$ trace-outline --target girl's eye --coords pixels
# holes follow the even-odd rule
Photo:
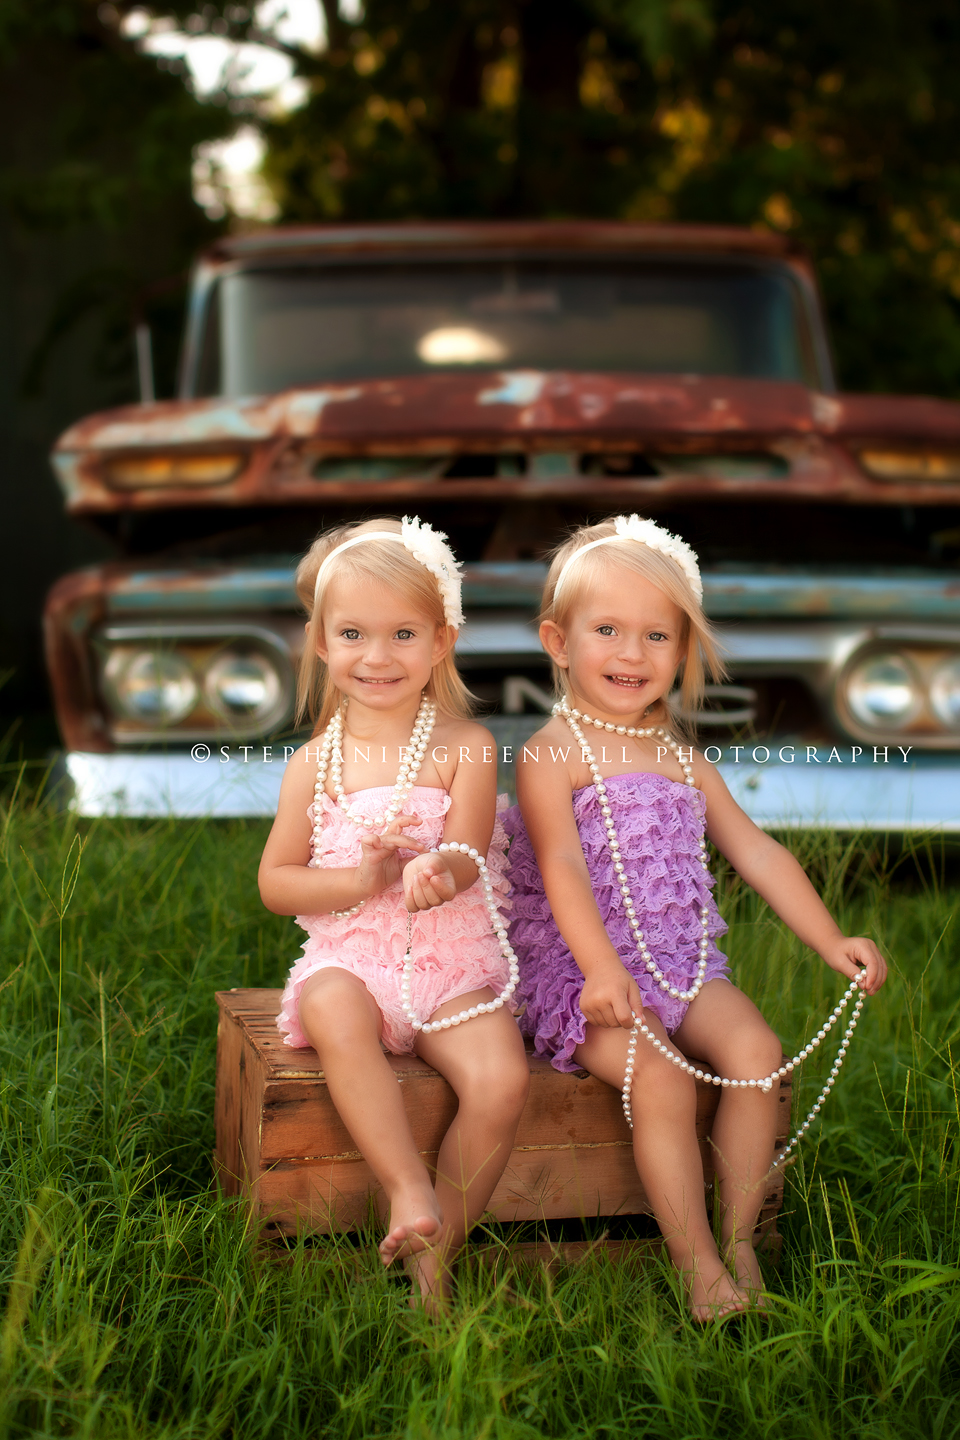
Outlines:
[[[414,632],[410,630],[401,630],[396,633],[396,638],[402,640],[414,638]]]
[[[348,628],[341,631],[341,638],[348,640],[356,640],[360,638],[360,631],[354,628]]]
[[[598,627],[598,633],[605,636],[612,636],[616,633],[615,628],[611,625],[602,625]]]
[[[662,641],[666,641],[669,637],[662,632],[651,632],[648,637],[651,640],[657,642]]]

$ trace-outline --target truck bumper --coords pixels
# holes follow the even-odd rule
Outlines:
[[[809,761],[800,746],[794,763],[781,763],[774,749],[771,761],[758,764],[747,751],[738,764],[726,756],[717,766],[738,803],[759,826],[768,829],[825,829],[849,831],[936,831],[960,834],[960,754],[890,755],[888,763],[851,763],[848,753],[833,761],[829,750],[822,746]],[[266,817],[275,814],[284,765],[282,746],[273,746],[271,759],[265,760],[260,746],[246,757],[232,751],[226,761],[215,749],[208,759],[193,759],[189,753],[147,754],[68,752],[64,763],[72,787],[71,806],[82,816],[126,815],[132,817]],[[497,719],[487,722],[501,747],[500,777],[502,786],[513,789],[513,763],[534,724]]]

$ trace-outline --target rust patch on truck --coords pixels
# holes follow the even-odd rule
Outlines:
[[[107,734],[102,708],[97,695],[89,641],[90,632],[103,618],[105,607],[105,590],[111,566],[101,566],[69,574],[57,581],[48,594],[43,619],[45,657],[60,729],[66,747],[71,750],[105,753],[115,748]]]
[[[878,481],[864,472],[855,457],[856,441],[887,440],[960,444],[960,404],[912,397],[821,396],[794,382],[698,377],[506,371],[480,374],[437,374],[290,390],[264,399],[171,401],[124,408],[89,417],[71,427],[58,442],[53,458],[71,511],[78,514],[202,504],[235,508],[260,502],[321,504],[346,498],[402,504],[436,496],[440,485],[446,498],[555,499],[589,496],[592,502],[641,505],[704,497],[842,501],[848,503],[931,504],[960,501],[960,482]],[[389,454],[397,449],[410,456],[454,458],[480,450],[531,455],[560,451],[569,454],[568,474],[446,479],[440,472],[379,481],[317,479],[309,467],[319,457]],[[578,456],[629,449],[651,450],[660,445],[684,455],[747,448],[791,454],[790,476],[768,480],[701,473],[621,478],[578,474]],[[224,451],[243,456],[242,473],[227,484],[118,490],[106,482],[104,466],[112,458],[183,452],[198,456]]]
[[[422,447],[443,437],[464,441],[552,440],[588,434],[596,445],[607,438],[736,435],[740,437],[811,433],[816,429],[810,392],[800,383],[743,379],[524,371],[475,374],[428,374],[350,384],[296,388],[268,397],[171,401],[125,407],[91,416],[70,427],[55,445],[55,455],[83,452],[120,453],[173,446],[203,447],[260,444],[273,439],[314,439],[350,445],[415,441]]]

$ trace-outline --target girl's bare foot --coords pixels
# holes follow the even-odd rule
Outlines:
[[[443,1220],[432,1187],[399,1192],[392,1197],[388,1232],[378,1247],[383,1265],[388,1266],[402,1254],[409,1255],[421,1250],[436,1240]]]
[[[687,1292],[688,1307],[691,1319],[697,1324],[706,1324],[718,1321],[732,1314],[742,1313],[750,1308],[750,1297],[736,1284],[726,1268],[721,1268],[720,1272],[706,1276],[701,1272],[683,1274],[683,1279]]]
[[[737,1285],[747,1296],[752,1307],[762,1310],[767,1308],[763,1296],[763,1280],[758,1257],[751,1240],[743,1240],[736,1243],[729,1252],[729,1260]]]
[[[440,1255],[437,1249],[430,1248],[408,1257],[404,1263],[406,1272],[411,1281],[410,1308],[419,1308],[433,1318],[446,1313],[452,1287],[452,1277],[448,1262]]]

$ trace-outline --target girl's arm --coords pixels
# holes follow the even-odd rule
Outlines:
[[[423,850],[422,842],[402,833],[403,827],[420,823],[416,815],[400,815],[384,836],[361,836],[362,856],[359,866],[335,869],[309,868],[312,833],[306,810],[313,801],[317,767],[307,762],[305,751],[316,746],[300,748],[287,764],[281,787],[277,816],[264,849],[258,876],[261,897],[266,907],[278,915],[321,914],[347,909],[381,891],[401,874],[397,850]]]
[[[585,978],[579,1006],[588,1021],[601,1027],[633,1026],[633,1014],[642,1015],[640,991],[611,943],[597,907],[572,808],[572,777],[565,766],[528,760],[518,765],[517,786],[518,800],[543,879],[545,890],[558,929]]]
[[[795,857],[756,825],[735,802],[718,771],[701,757],[697,766],[697,780],[707,799],[707,836],[743,878],[764,899],[804,944],[818,952],[830,968],[852,979],[863,975],[863,990],[873,996],[886,980],[887,966],[875,943],[867,938],[844,936]]]
[[[470,722],[447,721],[435,747],[443,745],[454,760],[449,761],[452,773],[442,775],[451,800],[444,822],[443,840],[465,843],[486,858],[492,836],[496,810],[497,767],[495,742],[488,729]],[[463,855],[428,853],[409,861],[402,871],[408,910],[426,909],[444,903],[476,882],[479,872],[473,860]]]

